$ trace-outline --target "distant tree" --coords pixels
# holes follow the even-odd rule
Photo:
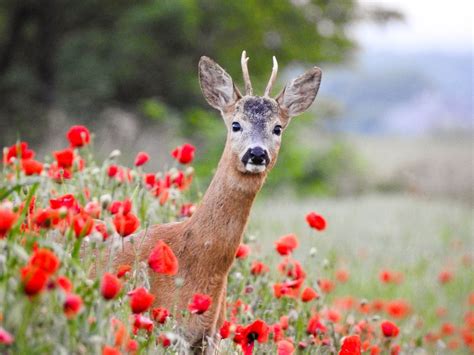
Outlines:
[[[240,79],[240,52],[245,48],[251,58],[250,68],[257,90],[269,74],[272,55],[276,55],[282,66],[294,60],[315,64],[323,62],[339,62],[345,59],[356,46],[347,32],[348,26],[357,21],[368,19],[383,21],[399,16],[397,12],[381,8],[362,9],[355,0],[336,1],[320,0],[246,0],[239,1],[205,0],[5,0],[0,3],[0,130],[5,134],[12,134],[12,124],[26,132],[32,118],[37,124],[44,115],[44,110],[53,106],[58,106],[70,112],[92,112],[112,103],[134,108],[141,99],[155,97],[165,104],[180,110],[204,104],[200,96],[196,76],[197,61],[202,54],[217,58],[236,79]]]

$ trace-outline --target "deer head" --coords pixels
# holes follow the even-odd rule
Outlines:
[[[243,174],[261,174],[271,169],[276,162],[281,142],[281,136],[292,118],[306,111],[313,102],[319,89],[321,78],[321,71],[318,67],[314,67],[288,83],[280,93],[274,98],[270,97],[271,90],[277,74],[278,66],[275,56],[273,59],[273,69],[263,96],[257,96],[253,95],[247,64],[248,60],[243,50],[241,62],[245,85],[245,95],[241,94],[228,73],[209,57],[201,57],[199,64],[199,77],[201,89],[206,100],[210,105],[220,111],[227,127],[228,131],[226,147],[230,148],[234,167]]]

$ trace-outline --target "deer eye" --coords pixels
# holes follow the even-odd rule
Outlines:
[[[273,134],[278,135],[276,136],[280,136],[282,132],[282,126],[280,125],[276,125],[273,130]]]
[[[237,132],[241,130],[242,130],[241,125],[237,122],[233,122],[232,125],[232,130],[233,132]]]

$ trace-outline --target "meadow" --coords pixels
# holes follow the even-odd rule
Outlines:
[[[472,209],[466,203],[401,193],[376,193],[353,197],[300,197],[282,191],[271,196],[261,195],[254,206],[249,225],[229,278],[226,322],[220,330],[222,353],[335,354],[395,354],[468,353],[474,351],[474,313],[473,232]],[[64,150],[52,152],[41,163],[26,143],[14,142],[4,149],[0,188],[0,352],[10,354],[77,354],[176,353],[187,349],[178,318],[197,317],[206,312],[209,302],[203,294],[190,301],[189,310],[182,312],[153,308],[153,296],[147,293],[149,273],[158,272],[174,276],[176,266],[166,245],[156,249],[147,262],[137,262],[113,270],[107,267],[94,278],[89,277],[97,259],[120,250],[123,239],[152,224],[183,220],[192,214],[201,194],[194,185],[194,148],[188,144],[170,148],[173,164],[165,172],[147,171],[150,156],[144,152],[138,154],[132,167],[122,165],[119,151],[113,151],[105,161],[95,161],[91,134],[85,127],[75,126],[68,131]]]

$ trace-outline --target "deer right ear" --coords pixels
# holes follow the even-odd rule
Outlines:
[[[297,116],[307,110],[313,102],[318,92],[321,80],[321,71],[317,66],[312,68],[286,85],[282,92],[275,98],[278,104],[288,112],[289,117]]]
[[[213,107],[222,111],[227,107],[231,105],[241,98],[242,96],[237,88],[233,83],[231,76],[226,71],[210,58],[203,56],[199,62],[199,81],[202,92],[207,102]]]

